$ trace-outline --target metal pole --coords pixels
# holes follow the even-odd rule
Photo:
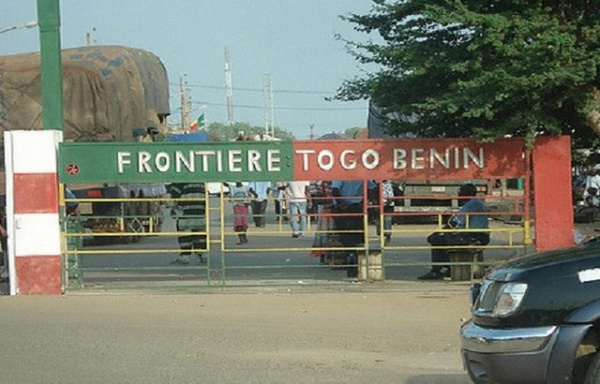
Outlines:
[[[59,0],[37,0],[38,20],[40,36],[41,76],[42,102],[42,129],[46,129],[63,130],[63,99],[62,76],[60,32],[60,9]]]

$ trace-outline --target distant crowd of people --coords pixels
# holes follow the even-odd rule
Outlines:
[[[377,182],[372,180],[325,181],[251,182],[225,182],[229,192],[227,198],[233,212],[233,230],[237,237],[237,245],[249,244],[248,234],[250,219],[258,229],[266,227],[268,202],[274,200],[276,223],[289,225],[292,238],[304,238],[307,234],[309,221],[314,224],[311,256],[319,258],[320,264],[343,265],[349,277],[357,277],[358,252],[365,243],[365,224],[375,224],[378,236],[383,231],[384,245],[391,244],[394,207],[402,201],[403,192],[399,185],[388,180]],[[450,277],[448,250],[453,246],[476,245],[487,245],[490,241],[487,208],[482,198],[477,197],[477,188],[471,183],[461,186],[458,194],[461,206],[459,211],[449,219],[443,229],[428,236],[427,240],[432,247],[431,252],[432,268],[425,274],[418,277],[422,280],[440,280]],[[179,253],[170,265],[188,266],[194,254],[200,263],[205,263],[204,254],[207,249],[206,192],[204,183],[172,183],[168,189],[173,202],[170,208],[175,221],[178,234]],[[0,258],[0,282],[7,279],[6,258],[6,245],[7,235],[4,214],[0,218],[0,236],[4,257]],[[600,174],[596,173],[590,178],[586,193],[586,199],[596,206],[600,187]],[[79,216],[79,207],[72,192],[66,189],[66,212],[68,216]],[[375,212],[373,222],[369,218],[371,210]]]
[[[292,238],[302,238],[306,236],[309,220],[315,224],[311,255],[319,258],[321,264],[347,265],[347,275],[353,277],[357,276],[358,250],[365,244],[365,221],[370,219],[364,214],[376,209],[375,220],[378,236],[383,228],[385,246],[391,243],[394,206],[403,192],[397,185],[387,180],[380,182],[355,180],[351,181],[331,181],[247,182],[236,182],[224,183],[229,189],[228,199],[233,210],[233,230],[238,238],[237,245],[249,244],[248,233],[250,219],[257,228],[265,228],[269,201],[274,201],[277,221],[289,224]],[[483,199],[477,197],[477,187],[471,183],[461,186],[459,193],[461,209],[449,219],[443,230],[431,234],[426,240],[432,245],[431,260],[434,264],[430,271],[418,278],[422,280],[437,280],[450,278],[449,258],[447,250],[453,246],[476,245],[487,245],[490,241],[487,211]],[[179,208],[177,231],[206,232],[204,202],[188,202]],[[172,264],[187,265],[191,254],[196,252],[202,261],[202,250],[206,249],[206,235],[180,235],[179,240],[181,254]],[[172,185],[171,192],[173,198],[194,197],[199,198],[205,195],[202,184],[188,185]],[[378,220],[383,216],[383,224]]]

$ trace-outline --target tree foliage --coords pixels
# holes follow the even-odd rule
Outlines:
[[[246,123],[237,122],[230,125],[214,122],[209,125],[207,129],[213,140],[227,141],[234,140],[241,133],[247,137],[254,137],[259,136],[265,133],[265,127],[253,126]],[[274,127],[274,133],[276,138],[283,140],[293,140],[294,136],[289,132],[278,127]]]
[[[575,140],[588,145],[600,132],[600,78],[598,74],[600,59],[600,1],[544,0],[373,0],[373,7],[367,15],[352,14],[342,18],[354,24],[355,29],[366,34],[369,40],[363,42],[346,41],[348,48],[359,62],[368,66],[375,65],[377,69],[360,77],[345,81],[338,91],[337,98],[347,100],[370,98],[389,118],[385,125],[387,131],[395,135],[411,133],[424,137],[475,137],[490,141],[506,135],[526,136],[530,141],[538,134],[572,134]]]
[[[364,128],[360,127],[350,127],[352,128],[348,128],[344,131],[344,135],[350,138],[355,138],[361,133]]]

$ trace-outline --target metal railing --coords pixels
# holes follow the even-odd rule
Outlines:
[[[253,212],[248,212],[248,244],[238,244],[238,233],[233,228],[233,205],[237,202],[222,193],[217,196],[206,195],[200,199],[146,198],[98,199],[64,199],[62,205],[68,202],[124,205],[144,202],[159,205],[159,214],[130,214],[124,209],[113,215],[88,214],[76,217],[63,217],[64,275],[69,288],[103,287],[126,287],[132,285],[150,285],[158,287],[208,287],[307,284],[337,284],[357,281],[348,271],[359,269],[358,281],[414,279],[424,268],[433,266],[429,254],[433,247],[426,242],[427,235],[435,231],[457,231],[444,228],[445,217],[457,213],[451,210],[431,214],[396,211],[384,212],[382,204],[373,204],[363,208],[362,213],[339,213],[328,209],[307,213],[307,227],[303,237],[294,239],[290,225],[273,211],[274,199],[269,197],[267,211],[263,214],[267,224],[264,228],[253,225]],[[448,249],[483,249],[486,259],[444,264],[473,267],[493,265],[526,252],[530,240],[529,225],[525,220],[520,197],[497,197],[485,196],[486,200],[500,202],[503,208],[488,212],[492,242],[487,245],[473,245],[438,247]],[[177,230],[174,217],[169,216],[170,209],[179,202],[193,200],[205,205],[205,230],[186,232]],[[206,236],[206,248],[196,250],[204,255],[203,263],[191,260],[190,265],[172,266],[168,264],[181,252],[176,239],[188,235]],[[391,242],[386,242],[384,221],[390,218],[394,221],[427,216],[434,220],[428,224],[394,224],[390,230]],[[337,230],[331,223],[359,216],[363,223],[362,228],[351,230]],[[340,236],[364,233],[364,242],[345,248],[340,241]],[[111,224],[110,230],[92,227],[90,223],[105,220]],[[343,255],[351,250],[362,257],[350,261]],[[506,224],[500,218],[509,217],[518,224]],[[377,269],[377,274],[373,275],[371,269]],[[477,231],[466,228],[465,232]]]

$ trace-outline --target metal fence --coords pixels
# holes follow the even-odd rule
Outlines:
[[[328,285],[391,281],[412,280],[432,266],[430,255],[432,248],[425,240],[434,231],[456,231],[443,228],[447,217],[456,213],[454,207],[442,212],[403,212],[402,197],[394,197],[396,209],[389,211],[379,202],[363,204],[360,213],[339,213],[326,204],[309,210],[306,215],[307,226],[302,236],[295,236],[289,222],[298,218],[275,210],[277,199],[268,197],[266,212],[256,215],[249,208],[247,242],[240,242],[239,231],[234,230],[234,205],[238,202],[222,192],[217,195],[206,194],[196,199],[178,199],[167,196],[134,198],[90,198],[66,199],[60,204],[73,203],[84,205],[115,205],[119,208],[99,215],[86,211],[77,216],[63,216],[64,280],[68,289],[125,289],[137,287],[153,287],[159,289],[187,289],[243,286]],[[471,251],[471,259],[461,259],[448,263],[453,269],[466,271],[454,280],[477,279],[477,270],[525,253],[530,242],[530,226],[525,217],[523,196],[500,196],[486,195],[485,199],[489,208],[491,242],[487,245],[440,247]],[[184,201],[197,203],[205,207],[205,214],[187,215],[186,219],[197,219],[203,223],[196,232],[178,230],[177,221],[183,218],[172,214],[173,208]],[[186,265],[170,265],[181,253],[178,238],[190,235],[206,237],[206,246],[195,251]],[[364,232],[364,241],[353,247],[343,247],[340,237]],[[340,220],[349,220],[354,217],[362,220],[362,227],[357,229],[339,229],[333,224]],[[257,226],[253,220],[260,215],[265,222],[265,226]],[[137,208],[141,203],[153,207],[142,212]],[[387,219],[394,223],[389,231],[383,226]],[[355,251],[357,258],[347,259],[347,251]]]

